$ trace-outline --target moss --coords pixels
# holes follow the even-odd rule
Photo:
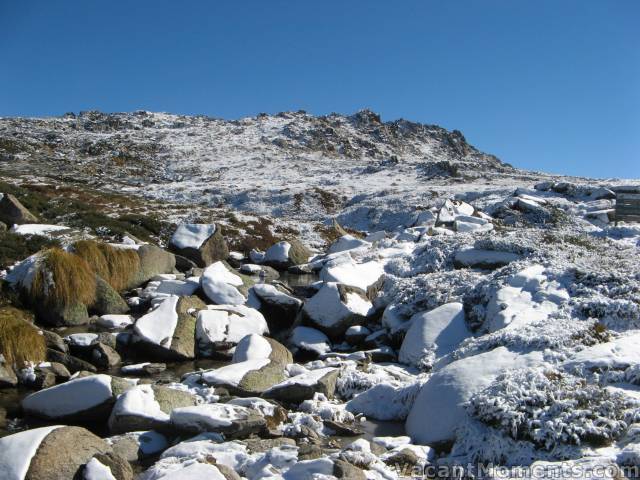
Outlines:
[[[34,303],[40,302],[47,305],[61,307],[77,304],[91,305],[95,301],[96,283],[96,277],[94,272],[86,261],[78,256],[64,251],[58,248],[52,248],[44,252],[37,268],[31,288],[30,297]]]
[[[11,307],[4,307],[0,309],[0,351],[9,364],[15,364],[20,366],[26,361],[38,363],[45,360],[46,354],[46,346],[44,336],[27,320],[31,317],[25,312]]]
[[[117,248],[105,243],[88,240],[82,240],[75,243],[72,248],[75,254],[85,260],[95,273],[105,280],[117,291],[125,290],[140,269],[140,260],[136,250]]]
[[[0,269],[4,269],[45,248],[59,246],[59,242],[40,235],[33,235],[25,236],[10,232],[0,232]]]

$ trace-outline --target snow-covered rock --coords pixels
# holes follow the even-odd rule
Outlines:
[[[169,247],[178,254],[183,256],[194,262],[198,267],[204,267],[216,261],[227,259],[229,252],[219,227],[214,224],[180,224],[169,241]]]
[[[184,407],[173,409],[170,415],[170,420],[173,427],[181,431],[194,433],[209,432],[220,432],[227,438],[239,438],[246,437],[261,430],[265,425],[265,419],[259,412],[245,407],[234,405],[216,403],[214,404],[204,404],[191,407]]]
[[[298,239],[291,239],[279,242],[270,247],[265,253],[263,259],[254,263],[263,263],[277,269],[286,269],[291,266],[304,264],[308,262],[311,253]]]
[[[471,248],[457,251],[454,258],[454,263],[457,268],[472,268],[493,269],[501,267],[519,259],[520,255],[510,252],[496,251]]]
[[[522,368],[536,366],[542,362],[541,352],[526,354],[515,353],[502,346],[491,351],[455,361],[433,374],[421,389],[411,409],[405,425],[407,433],[415,443],[432,445],[450,441],[455,438],[455,429],[468,417],[463,405],[474,394],[490,385],[498,375],[508,369]]]
[[[106,314],[108,315],[103,315],[97,319],[96,324],[104,328],[109,329],[117,329],[124,328],[134,323],[134,319],[130,315],[110,314]]]
[[[435,360],[450,353],[465,339],[471,335],[466,325],[464,309],[462,303],[454,302],[439,307],[430,311],[416,314],[411,319],[411,325],[406,334],[399,353],[400,362],[422,368],[430,368]]]
[[[594,345],[586,348],[574,354],[561,365],[569,371],[583,373],[587,373],[593,371],[624,370],[633,365],[640,365],[640,350],[638,347],[640,340],[640,332],[635,332],[627,336],[622,336],[611,341]]]
[[[368,287],[377,282],[384,272],[383,265],[376,261],[371,261],[359,264],[349,257],[339,257],[335,259],[328,261],[320,272],[320,279],[326,282],[331,282],[338,283],[359,288],[366,292]]]
[[[265,391],[263,395],[266,398],[271,398],[282,401],[292,403],[299,403],[305,400],[311,399],[317,393],[322,393],[328,398],[332,398],[335,390],[335,385],[338,374],[338,370],[334,368],[321,368],[289,378]]]
[[[330,254],[351,250],[370,247],[371,243],[367,241],[353,236],[353,235],[348,234],[340,237],[329,247],[328,252]]]
[[[297,326],[292,331],[287,342],[295,353],[300,351],[305,352],[310,352],[316,355],[321,355],[330,351],[331,349],[331,343],[328,337],[322,332],[313,328],[302,326]]]
[[[203,356],[211,356],[215,354],[229,355],[231,349],[247,335],[254,334],[262,335],[270,332],[267,323],[263,315],[255,309],[240,305],[218,305],[209,306],[207,310],[201,310],[198,314],[195,331],[195,336],[199,354]]]
[[[246,298],[237,288],[243,286],[243,281],[241,277],[229,271],[225,265],[221,262],[216,262],[205,269],[200,280],[202,288],[208,298],[215,303],[221,305],[241,305],[246,302]]]
[[[359,289],[335,283],[325,283],[319,291],[310,299],[306,301],[302,310],[304,316],[311,325],[323,331],[330,336],[337,337],[342,335],[352,325],[366,322],[366,318],[374,313],[374,309],[372,304]]]
[[[117,396],[133,386],[125,380],[101,374],[79,378],[33,393],[23,399],[22,404],[25,413],[50,420],[80,420],[87,421],[91,419],[105,419],[110,414],[111,408]]]
[[[260,303],[260,308],[270,320],[272,324],[282,328],[290,326],[293,322],[303,304],[301,300],[290,295],[270,284],[255,284],[250,290],[248,295],[255,294]]]

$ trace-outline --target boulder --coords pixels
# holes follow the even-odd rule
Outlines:
[[[218,356],[228,357],[232,354],[231,349],[247,335],[252,334],[262,335],[269,332],[267,323],[263,315],[258,311],[252,308],[240,305],[216,305],[200,311],[196,323],[196,339],[198,354],[205,357]]]
[[[84,480],[100,480],[104,479],[109,480],[133,480],[134,474],[132,469],[127,460],[112,452],[98,453],[85,465],[83,470]]]
[[[129,307],[125,300],[120,295],[117,291],[116,291],[104,280],[98,276],[96,278],[96,295],[94,303],[89,308],[98,315],[117,314],[124,314],[129,312]]]
[[[9,480],[67,480],[77,478],[85,464],[96,455],[112,452],[110,446],[102,439],[83,428],[67,426],[52,426],[23,431],[0,439],[0,477]],[[132,477],[114,477],[118,480],[128,480]]]
[[[325,282],[334,282],[362,289],[364,291],[377,282],[384,273],[384,269],[382,264],[376,261],[371,261],[359,264],[354,261],[350,256],[341,256],[326,262],[319,275],[321,280]]]
[[[232,363],[238,363],[251,360],[267,359],[277,363],[283,366],[293,363],[293,358],[291,353],[285,346],[273,339],[254,334],[249,334],[241,339],[236,346],[232,359]]]
[[[127,289],[131,289],[139,286],[150,280],[157,275],[173,273],[175,269],[176,262],[175,257],[172,253],[166,251],[154,245],[149,244],[145,244],[138,247],[137,251],[140,261],[140,269],[131,281]]]
[[[34,215],[25,207],[21,203],[13,194],[3,194],[0,200],[0,221],[10,226],[17,224],[21,224],[38,223],[38,218]]]
[[[16,387],[18,383],[18,380],[12,367],[5,362],[4,357],[0,353],[0,388],[9,388]]]
[[[253,286],[250,291],[260,300],[260,309],[266,318],[270,319],[272,324],[280,328],[286,328],[291,326],[303,304],[301,300],[292,296],[273,285],[261,283]]]
[[[196,316],[198,311],[207,307],[198,297],[180,297],[172,296],[165,299],[152,310],[137,321],[134,327],[134,331],[150,353],[159,360],[182,360],[195,358],[196,351],[195,346]]]
[[[23,399],[22,406],[26,414],[52,421],[82,422],[106,420],[117,397],[132,386],[128,381],[107,375],[97,374],[74,379],[66,383],[42,390],[31,394]]]
[[[111,330],[119,329],[124,328],[135,323],[133,317],[129,315],[121,314],[107,314],[99,317],[96,321],[96,325],[103,328]]]
[[[472,334],[466,326],[464,307],[461,303],[456,302],[443,305],[427,312],[418,313],[412,317],[410,326],[406,334],[399,353],[399,361],[422,369],[431,368],[435,359],[440,358],[452,352],[460,343]]]
[[[205,269],[200,280],[202,289],[207,297],[213,302],[220,305],[243,305],[246,301],[246,297],[237,289],[245,284],[243,279],[229,270],[223,262],[216,262]]]
[[[229,251],[226,243],[223,237],[221,226],[214,224],[180,224],[169,242],[169,248],[177,254],[187,258],[192,261],[199,267],[205,267],[217,261],[226,259],[229,255]]]
[[[177,430],[190,433],[217,432],[222,434],[227,438],[246,438],[252,434],[260,432],[265,427],[266,422],[263,416],[255,410],[246,407],[217,403],[172,409],[170,416],[171,425]]]
[[[331,343],[328,337],[322,332],[313,328],[302,326],[297,326],[292,330],[288,340],[288,344],[294,353],[309,353],[313,355],[318,356],[328,352],[331,350]]]
[[[488,269],[492,270],[506,265],[521,258],[519,255],[512,252],[496,251],[471,248],[469,249],[459,250],[454,257],[454,266],[457,268],[475,268]]]
[[[128,365],[121,367],[121,372],[126,375],[137,375],[135,376],[155,375],[165,371],[167,367],[165,363],[158,363],[144,362],[144,363]]]
[[[102,343],[98,343],[91,349],[91,363],[100,369],[106,370],[121,364],[121,356],[111,347]]]
[[[409,413],[405,425],[407,433],[415,443],[433,446],[445,444],[455,439],[455,431],[464,422],[468,415],[464,404],[476,393],[488,387],[496,377],[508,369],[531,367],[539,365],[543,360],[541,351],[528,354],[520,354],[509,351],[506,347],[499,347],[494,350],[458,360],[447,365],[432,375],[420,390]]]
[[[136,431],[155,430],[161,430],[169,425],[169,415],[174,408],[193,406],[197,404],[195,396],[187,392],[161,386],[144,384],[131,388],[118,398],[111,412],[108,423],[110,432],[116,434]]]
[[[330,254],[361,248],[367,248],[371,246],[371,243],[365,240],[361,239],[349,234],[347,234],[342,236],[332,243],[327,252]]]
[[[54,305],[46,305],[39,303],[35,305],[35,310],[39,320],[43,323],[56,327],[69,327],[83,325],[89,323],[89,315],[86,305],[77,302],[69,305],[62,306]]]
[[[307,263],[312,254],[299,240],[293,238],[288,240],[279,242],[270,247],[265,253],[261,263],[272,267],[279,270],[285,270],[294,265],[298,265]]]
[[[169,445],[167,438],[162,434],[155,431],[147,431],[143,432],[131,432],[107,438],[108,443],[112,446],[114,453],[128,461],[133,463],[151,457],[158,455],[163,451],[167,449]]]
[[[240,272],[246,275],[258,276],[266,281],[272,281],[278,279],[280,276],[279,272],[275,269],[266,265],[262,265],[246,263],[240,266]]]
[[[47,351],[47,360],[50,362],[56,362],[63,365],[72,373],[83,371],[96,372],[97,368],[93,364],[69,354],[48,348]]]
[[[62,337],[55,333],[47,330],[42,330],[42,333],[45,339],[45,343],[48,349],[52,349],[64,353],[68,353],[68,347],[62,338]]]
[[[320,368],[322,369],[313,370],[290,378],[270,388],[263,393],[263,397],[269,398],[288,403],[300,403],[305,400],[312,399],[316,393],[322,393],[328,398],[333,398],[335,390],[335,386],[339,371],[334,368]]]
[[[229,392],[235,395],[246,396],[252,396],[259,395],[274,385],[282,381],[285,377],[284,370],[284,366],[280,363],[272,361],[267,358],[241,361],[212,370],[206,371],[201,374],[201,380],[205,383],[213,386],[226,388]]]
[[[305,322],[334,338],[342,337],[348,328],[353,325],[366,323],[368,318],[374,313],[373,305],[367,298],[365,292],[357,288],[331,282],[324,284],[320,290],[310,299],[306,301],[302,310],[303,318]]]

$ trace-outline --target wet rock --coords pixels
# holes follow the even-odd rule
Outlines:
[[[172,237],[169,244],[169,248],[177,254],[187,258],[192,261],[199,267],[205,267],[217,261],[224,260],[229,256],[229,250],[222,234],[222,230],[220,226],[215,224],[181,224]]]
[[[174,408],[195,406],[197,402],[195,396],[187,392],[155,385],[139,385],[128,390],[118,398],[113,408],[108,423],[111,434],[118,434],[136,431],[161,430],[169,425],[169,415]]]
[[[333,368],[324,368],[315,370],[292,377],[268,389],[263,395],[266,398],[272,398],[276,400],[288,403],[298,403],[313,398],[315,393],[322,393],[328,398],[333,398],[335,390],[335,386],[338,375],[338,370]]]
[[[21,224],[38,223],[38,218],[34,215],[25,207],[21,203],[14,195],[6,193],[1,196],[0,203],[0,221],[7,225],[11,226],[15,224]]]
[[[91,354],[91,361],[98,369],[109,369],[118,365],[121,363],[121,357],[112,347],[98,342],[92,349]]]
[[[49,349],[47,351],[47,360],[50,362],[56,362],[64,365],[72,374],[81,371],[97,372],[97,368],[92,364],[88,362],[69,354],[63,353],[57,350]]]

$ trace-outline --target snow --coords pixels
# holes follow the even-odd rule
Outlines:
[[[349,257],[346,259],[340,258],[327,262],[319,274],[322,281],[340,283],[356,287],[366,291],[368,287],[376,282],[384,272],[383,265],[376,261],[371,261],[364,263],[358,264]]]
[[[261,300],[267,300],[271,302],[285,306],[293,306],[297,307],[302,305],[302,301],[279,290],[274,286],[269,284],[257,284],[252,287],[252,289]]]
[[[307,386],[313,386],[317,384],[319,380],[331,372],[335,371],[335,368],[321,368],[291,377],[275,385],[266,391],[265,394],[286,387],[294,385]]]
[[[260,335],[268,333],[268,327],[265,319],[258,311],[247,307],[221,305],[216,309],[201,310],[198,314],[196,325],[196,340],[201,350],[207,349],[210,344],[222,342],[237,344],[245,336],[251,334],[256,334]]]
[[[109,467],[103,464],[95,458],[93,458],[85,465],[83,474],[84,476],[84,480],[116,480],[111,471]]]
[[[322,326],[329,327],[340,324],[346,316],[355,315],[367,316],[373,311],[373,305],[356,293],[348,293],[346,296],[346,303],[342,302],[338,288],[338,284],[332,282],[330,283],[325,283],[317,293],[304,304],[303,310],[317,323]]]
[[[187,463],[170,464],[166,469],[162,469],[157,473],[145,474],[142,480],[226,480],[226,477],[222,475],[217,467],[208,463],[193,462]]]
[[[203,281],[220,282],[228,284],[236,287],[244,285],[241,277],[231,272],[222,261],[218,261],[205,268],[202,277]]]
[[[155,420],[159,422],[168,422],[169,416],[161,410],[159,403],[155,399],[154,392],[151,385],[138,385],[119,396],[112,410],[112,417],[125,416],[133,416],[142,417]]]
[[[397,447],[402,447],[411,444],[411,438],[407,436],[399,436],[395,437],[383,436],[373,437],[371,440],[372,442],[381,446],[389,450],[393,449]]]
[[[262,263],[274,262],[277,263],[284,263],[288,262],[289,258],[289,251],[291,247],[290,243],[285,241],[281,241],[271,246],[265,253]]]
[[[114,329],[123,328],[130,325],[134,324],[134,319],[129,315],[113,314],[101,315],[97,320],[96,324],[104,328],[109,329]]]
[[[586,348],[574,354],[562,364],[565,369],[569,371],[586,371],[600,370],[604,371],[609,370],[624,370],[630,366],[640,364],[640,350],[638,347],[640,340],[640,332],[633,332],[627,336],[621,337],[609,342],[597,344]]]
[[[348,235],[344,235],[338,239],[329,247],[328,252],[330,254],[356,249],[370,247],[371,243],[365,240],[363,240],[347,234]]]
[[[13,225],[10,230],[13,233],[24,235],[41,235],[46,236],[51,233],[69,230],[69,227],[57,225],[39,224],[23,224],[19,225]]]
[[[422,384],[420,381],[415,383],[399,386],[392,384],[380,383],[357,395],[346,404],[347,410],[355,414],[361,414],[368,418],[385,421],[401,421],[406,419],[409,413]]]
[[[179,279],[155,279],[149,282],[141,294],[142,298],[155,300],[166,298],[170,296],[188,296],[193,295],[200,285],[200,277],[191,277],[185,280]]]
[[[100,405],[112,398],[111,379],[110,375],[98,374],[87,377],[79,378],[31,394],[22,400],[22,405],[25,411],[38,413],[47,417],[57,418],[78,413]]]
[[[465,319],[464,308],[461,303],[455,302],[443,305],[433,310],[415,315],[411,318],[411,325],[408,330],[399,352],[399,361],[410,365],[419,366],[423,364],[425,355],[431,352],[439,358],[451,353],[462,341],[472,334],[467,327]]]
[[[511,252],[504,252],[471,248],[471,249],[462,250],[456,253],[455,258],[456,262],[468,267],[472,267],[483,264],[486,265],[505,265],[519,259],[519,255]]]
[[[330,341],[326,335],[318,330],[308,327],[302,326],[298,326],[293,329],[288,342],[293,346],[316,353],[320,355],[330,351],[331,347]]]
[[[177,248],[180,249],[188,248],[199,249],[205,241],[215,233],[216,229],[215,224],[180,224],[171,238],[170,243]]]
[[[262,271],[262,266],[255,264],[247,264],[249,263],[241,265],[240,270],[243,273],[251,275],[255,275]]]
[[[174,332],[178,322],[178,315],[176,309],[179,299],[177,296],[170,296],[164,300],[154,309],[137,320],[134,330],[141,339],[154,344],[163,346],[165,348],[170,348]]]
[[[249,413],[248,408],[233,405],[221,404],[206,404],[189,407],[182,407],[173,409],[170,415],[171,423],[177,427],[187,430],[205,430],[214,431],[218,428],[231,426],[234,422],[246,418]]]
[[[499,347],[491,351],[455,361],[433,374],[421,389],[406,420],[406,431],[415,443],[430,444],[454,440],[455,430],[467,417],[463,404],[475,393],[490,385],[499,374],[510,368],[521,368],[535,366],[543,361],[540,352],[533,352],[529,354],[517,354],[504,347]]]
[[[220,281],[213,281],[204,277],[202,279],[202,288],[208,298],[213,302],[219,305],[223,305],[227,304],[232,305],[241,305],[246,302],[246,298],[240,293],[238,289],[231,285]]]
[[[257,334],[249,334],[241,339],[236,346],[232,360],[233,364],[250,360],[268,359],[272,352],[271,344],[262,336]]]
[[[283,476],[283,480],[320,480],[324,479],[328,480],[332,478],[333,470],[333,462],[327,458],[317,458],[319,459],[299,461],[288,470]]]
[[[246,374],[252,371],[259,370],[271,362],[267,357],[260,359],[253,359],[234,363],[212,370],[206,371],[202,373],[202,380],[208,384],[218,386],[227,386],[237,387]]]
[[[84,347],[88,347],[98,342],[98,334],[92,333],[77,333],[64,337],[64,340],[69,344],[75,346]]]
[[[0,477],[4,480],[24,480],[29,468],[31,461],[36,453],[41,442],[53,431],[62,426],[48,426],[24,431],[0,438]]]

